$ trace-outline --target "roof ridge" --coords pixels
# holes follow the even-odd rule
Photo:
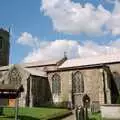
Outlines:
[[[120,57],[120,53],[118,54],[106,54],[94,55],[88,56],[84,57],[78,57],[70,59],[67,60],[69,60],[82,59],[87,59],[91,58],[91,56],[92,56],[92,59],[95,58],[99,58],[105,56],[103,57],[110,56],[116,56],[116,55]]]

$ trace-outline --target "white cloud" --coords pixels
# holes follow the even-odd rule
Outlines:
[[[115,7],[112,14],[110,19],[109,20],[107,25],[108,29],[112,32],[113,35],[120,35],[120,2],[116,2]]]
[[[59,59],[63,58],[64,54],[64,52],[66,52],[69,59],[72,58],[82,57],[86,57],[91,56],[89,57],[96,55],[109,54],[113,54],[117,52],[120,52],[120,39],[110,42],[108,45],[100,45],[96,43],[91,41],[87,41],[82,44],[81,45],[78,41],[74,40],[69,40],[63,39],[65,40],[55,40],[48,43],[43,46],[42,44],[47,41],[41,41],[40,44],[39,48],[35,49],[33,47],[33,51],[28,54],[24,59],[23,62],[28,62],[39,61],[48,60]]]
[[[120,52],[120,39],[116,40],[115,40],[105,45],[100,45],[94,42],[90,41],[84,42],[84,45],[82,46],[80,45],[79,49],[79,53],[80,57],[86,57],[91,56],[89,57],[96,55],[111,54],[115,54],[116,52]]]
[[[102,5],[99,5],[96,9],[92,4],[88,3],[84,5],[86,6],[83,8],[82,8],[81,4],[72,2],[71,0],[50,0],[52,1],[46,0],[42,0],[42,5],[41,10],[43,10],[45,15],[49,16],[52,20],[53,24],[55,30],[62,32],[69,33],[79,33],[83,32],[87,34],[94,33],[101,34],[103,33],[102,28],[109,18],[111,14],[110,12],[105,9],[104,9]]]
[[[91,34],[98,35],[102,35],[102,34],[110,32],[114,35],[120,35],[120,6],[120,2],[117,1],[119,0],[105,0],[108,1],[110,3],[114,3],[115,6],[113,11],[112,13],[106,9],[101,5],[97,5],[99,6],[97,8],[91,4],[90,3],[86,3],[83,9],[82,5],[80,3],[76,3],[71,0],[42,0],[42,3],[41,10],[44,11],[44,15],[46,15],[50,17],[52,21],[54,29],[60,32],[68,33],[73,34],[85,33],[89,35]]]
[[[67,54],[69,57],[70,58],[78,57],[79,55],[78,51],[79,47],[79,43],[77,41],[69,40],[57,40],[50,42],[47,46],[41,47],[38,49],[34,50],[30,53],[29,53],[27,57],[25,57],[23,61],[25,62],[29,62],[41,60],[61,59],[64,55],[64,52],[67,52]]]
[[[30,33],[26,32],[23,32],[19,38],[17,39],[17,43],[24,45],[27,45],[33,47],[39,47],[39,39],[37,37],[33,37]]]

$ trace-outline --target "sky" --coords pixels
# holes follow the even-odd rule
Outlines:
[[[65,52],[68,58],[69,59],[76,58],[89,57],[98,55],[109,54],[113,54],[120,53],[120,0],[18,0],[20,1],[14,0],[1,0],[0,7],[0,27],[6,28],[10,28],[10,64],[14,64],[24,62],[42,61],[47,60],[60,59],[64,57]]]

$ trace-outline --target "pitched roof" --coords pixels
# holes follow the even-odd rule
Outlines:
[[[12,68],[9,70],[13,70],[11,69],[14,68],[14,67],[18,69],[16,70],[19,70],[19,73],[23,76],[24,76],[28,77],[30,74],[36,76],[46,77],[46,72],[39,70],[37,70],[33,68],[34,69],[29,68],[25,68],[20,65],[13,65],[13,67],[10,67]],[[25,75],[25,73],[26,73],[26,74]]]
[[[27,68],[41,66],[45,66],[58,65],[63,63],[66,59],[64,58],[61,59],[51,60],[39,61],[26,63],[16,64],[17,65],[19,65],[23,68]],[[11,68],[11,66],[15,65],[14,64],[11,64],[7,66],[2,66],[0,67],[0,71],[6,71]]]
[[[91,64],[91,66],[103,64],[108,63],[113,63],[120,62],[120,53],[118,54],[110,54],[108,55],[94,56],[84,58],[80,58],[72,59],[66,61],[60,66],[58,67],[60,68],[64,68],[79,67],[90,66]]]
[[[20,64],[24,67],[28,67],[39,66],[50,65],[57,64],[58,60],[50,60],[52,61],[47,60],[45,61],[40,61],[28,63],[26,63]]]
[[[46,72],[34,69],[24,68],[24,70],[25,70],[31,74],[32,75],[36,76],[47,77]]]
[[[18,85],[8,84],[0,84],[0,91],[16,91],[20,89],[20,88],[24,86],[21,85]]]
[[[67,60],[64,58],[60,59],[50,60],[39,61],[26,63],[21,63],[20,65],[23,67],[30,67],[41,66],[45,66],[56,65],[62,62],[64,62],[64,59]]]
[[[10,70],[11,72],[14,67],[18,69],[16,70],[18,70],[20,75],[21,75],[23,79],[27,79],[29,76],[30,75],[38,76],[43,77],[47,77],[46,72],[40,70],[36,70],[35,68],[30,69],[32,68],[25,68],[20,65],[13,65],[7,69],[9,69],[9,71],[5,72],[5,73],[1,79],[8,79],[8,72],[9,74]],[[2,68],[2,70],[3,70],[3,69]]]
[[[7,66],[2,66],[0,67],[0,71],[6,71],[11,68],[12,64]]]

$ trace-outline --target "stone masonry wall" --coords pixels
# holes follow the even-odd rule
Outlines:
[[[100,103],[104,103],[104,98],[103,87],[102,74],[102,70],[100,69],[93,69],[79,70],[80,69],[76,70],[65,71],[57,72],[52,72],[48,74],[48,78],[50,83],[51,90],[52,92],[52,76],[56,73],[60,75],[61,79],[61,93],[59,97],[59,102],[66,101],[72,101],[71,95],[72,91],[72,73],[78,71],[79,71],[83,74],[84,84],[84,93],[87,93],[91,100],[91,104],[93,102],[100,101]],[[54,97],[53,100],[54,102]]]

